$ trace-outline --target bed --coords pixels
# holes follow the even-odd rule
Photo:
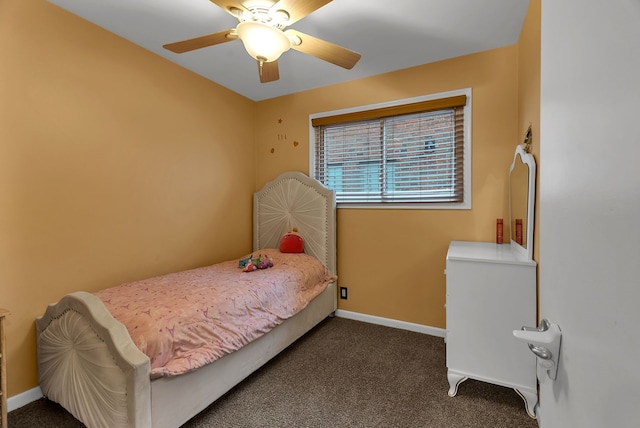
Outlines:
[[[177,376],[151,376],[150,358],[137,347],[123,324],[114,318],[103,301],[96,294],[81,291],[68,294],[58,302],[48,306],[43,316],[36,320],[38,359],[38,378],[43,394],[49,399],[58,403],[89,427],[178,427],[204,409],[336,310],[337,300],[335,277],[336,270],[335,194],[316,181],[299,172],[286,172],[254,193],[253,216],[253,251],[278,247],[281,236],[295,227],[305,240],[305,252],[321,261],[333,277],[324,290],[299,312],[283,321],[271,330],[237,350],[221,357],[211,363]]]

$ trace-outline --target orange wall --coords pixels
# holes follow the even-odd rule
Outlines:
[[[507,218],[507,174],[518,139],[518,92],[517,49],[516,45],[480,53],[264,101],[257,103],[256,121],[257,157],[257,186],[289,168],[309,172],[309,134],[308,123],[310,114],[472,87],[472,210],[368,210],[342,209],[338,211],[338,268],[339,284],[349,288],[349,300],[338,300],[341,309],[441,328],[445,328],[445,258],[450,240],[490,241],[495,239],[495,218]]]
[[[256,184],[254,151],[253,102],[206,80],[42,0],[3,0],[0,6],[0,222],[0,306],[11,310],[7,323],[9,397],[37,386],[34,319],[42,314],[46,306],[70,291],[100,289],[122,282],[228,259],[251,249],[252,194]]]

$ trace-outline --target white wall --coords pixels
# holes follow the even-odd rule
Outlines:
[[[540,316],[558,324],[562,330],[563,340],[557,382],[547,381],[541,385],[539,423],[542,428],[639,427],[640,423],[640,169],[638,158],[640,146],[640,0],[542,0],[540,181]]]

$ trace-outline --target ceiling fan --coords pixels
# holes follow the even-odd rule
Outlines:
[[[163,47],[175,53],[182,53],[239,39],[243,42],[246,50],[257,61],[260,80],[263,83],[279,80],[278,57],[291,48],[350,70],[358,61],[362,55],[345,48],[294,30],[285,28],[332,1],[332,0],[249,0],[242,1],[226,0],[209,0],[238,19],[239,23],[236,28],[164,45]]]

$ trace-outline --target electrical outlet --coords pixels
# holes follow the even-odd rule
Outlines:
[[[340,287],[340,299],[345,299],[345,301],[348,297],[348,294],[347,287]]]

